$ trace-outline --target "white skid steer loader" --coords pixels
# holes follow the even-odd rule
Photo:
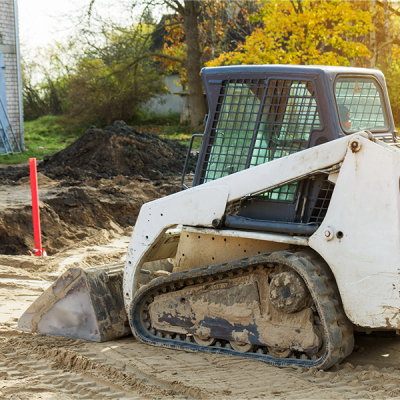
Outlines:
[[[131,333],[142,342],[167,348],[228,354],[256,359],[278,366],[299,366],[328,368],[348,356],[354,347],[353,330],[400,330],[399,270],[400,264],[400,151],[383,75],[380,71],[354,68],[268,65],[207,68],[201,72],[210,107],[193,185],[180,192],[143,205],[130,242],[124,269],[116,265],[69,270],[32,304],[19,321],[19,327],[24,330],[99,341],[113,339]]]

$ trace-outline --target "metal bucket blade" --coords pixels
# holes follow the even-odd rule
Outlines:
[[[18,321],[18,327],[23,330],[99,342],[110,340],[125,336],[131,333],[124,306],[122,286],[123,267],[119,264],[114,264],[85,269],[77,268],[71,268],[53,283],[26,311]]]

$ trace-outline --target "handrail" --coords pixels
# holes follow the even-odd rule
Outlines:
[[[189,187],[184,184],[184,180],[187,168],[188,165],[191,152],[191,147],[192,149],[193,142],[196,137],[203,137],[203,134],[193,134],[190,140],[190,141],[186,158],[182,175],[181,182],[183,189],[189,189]]]

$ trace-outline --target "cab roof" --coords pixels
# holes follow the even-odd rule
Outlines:
[[[223,75],[232,74],[270,73],[299,74],[321,74],[330,76],[340,74],[365,74],[378,76],[383,78],[383,75],[381,71],[375,69],[359,68],[337,66],[299,65],[288,65],[274,64],[272,65],[238,65],[230,66],[208,67],[202,69],[202,75],[216,75],[223,74]]]

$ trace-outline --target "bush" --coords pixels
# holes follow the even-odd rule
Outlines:
[[[139,115],[140,107],[150,99],[168,92],[162,76],[154,70],[145,69],[140,65],[130,65],[129,60],[122,63],[115,61],[107,64],[100,59],[91,60],[87,59],[79,63],[76,73],[71,77],[67,94],[67,102],[66,109],[69,116],[93,123],[110,125],[116,120],[130,121]]]

